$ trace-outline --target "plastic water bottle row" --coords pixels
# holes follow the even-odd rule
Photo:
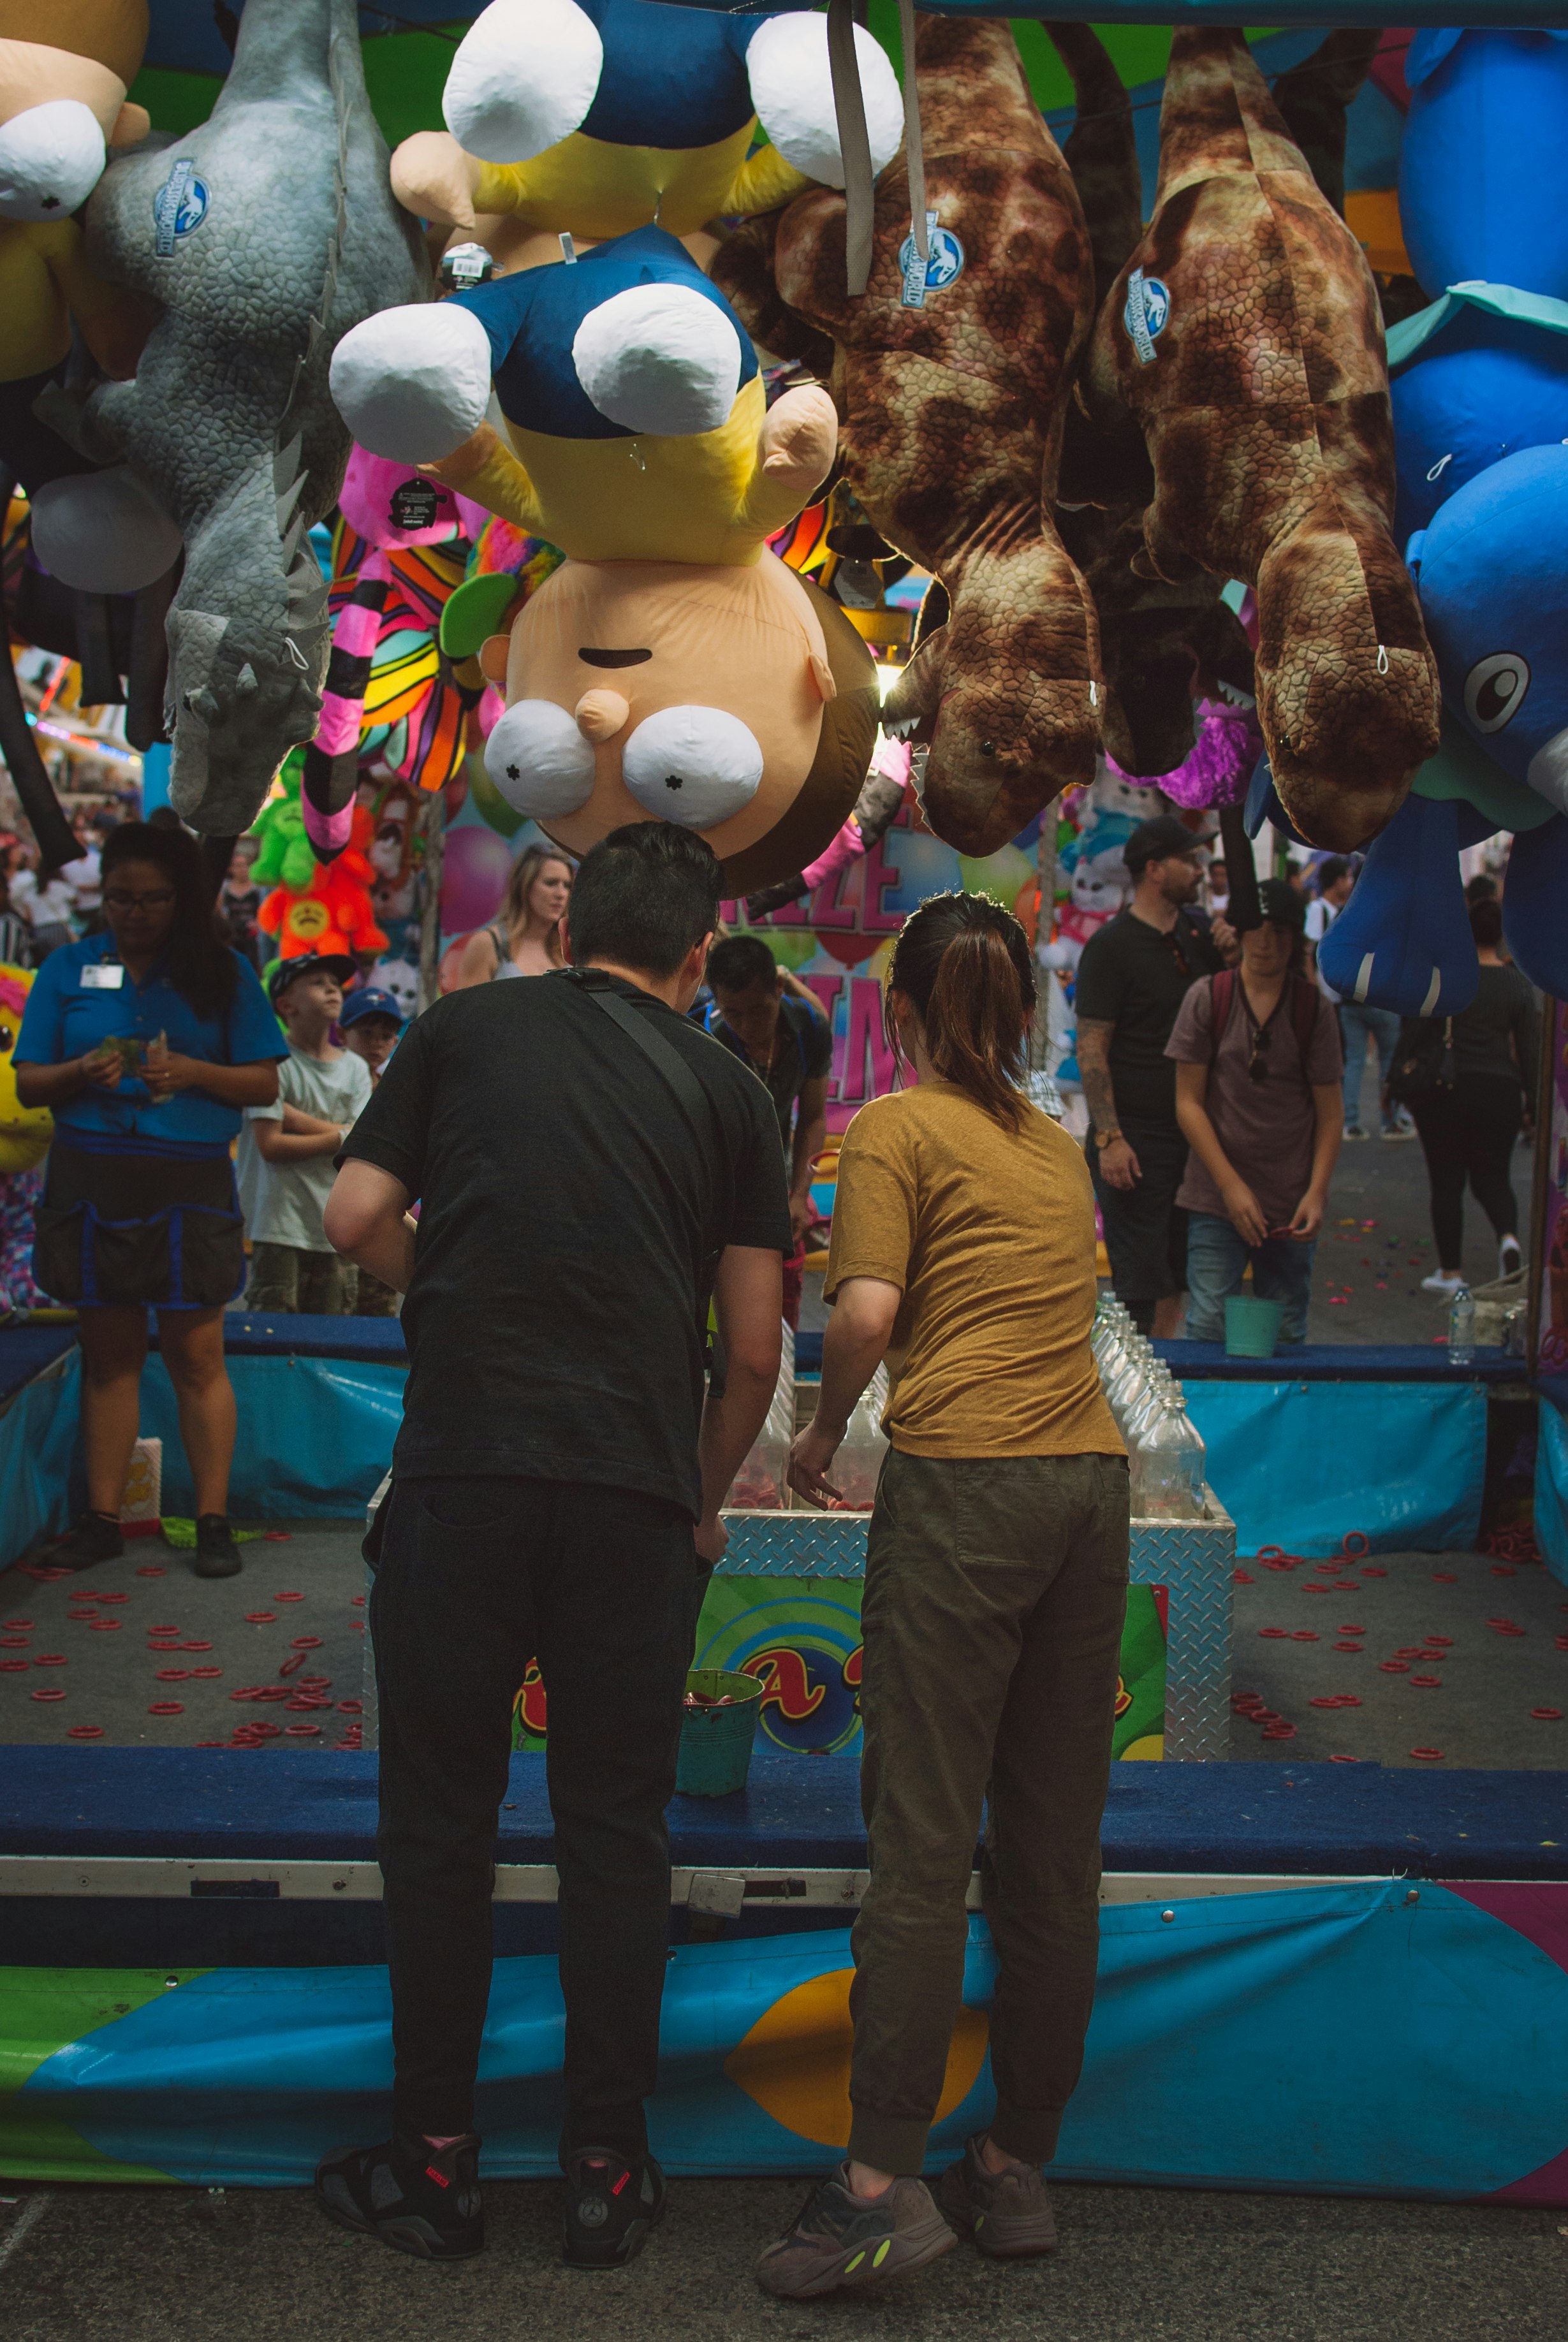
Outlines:
[[[1128,1450],[1131,1481],[1131,1509],[1135,1519],[1195,1520],[1204,1516],[1205,1446],[1186,1411],[1183,1390],[1115,1296],[1104,1293],[1099,1302],[1090,1338],[1107,1400]]]

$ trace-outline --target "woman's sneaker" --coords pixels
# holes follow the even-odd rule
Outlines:
[[[812,2192],[790,2232],[763,2253],[756,2273],[764,2290],[782,2298],[810,2298],[844,2287],[908,2273],[951,2250],[956,2240],[923,2181],[911,2177],[896,2178],[879,2198],[864,2198],[850,2192],[847,2162]]]
[[[315,2189],[322,2209],[340,2226],[370,2235],[402,2252],[435,2260],[450,2260],[477,2255],[484,2245],[483,2199],[477,2178],[478,2137],[468,2134],[436,2150],[426,2138],[398,2138],[371,2148],[340,2150],[323,2159],[315,2173]]]
[[[1503,1278],[1518,1274],[1523,1266],[1522,1249],[1516,1236],[1509,1235],[1500,1239],[1498,1259],[1498,1276]]]
[[[65,1570],[81,1570],[124,1556],[125,1540],[117,1519],[105,1513],[85,1510],[72,1527],[43,1546],[33,1557],[40,1566]]]
[[[1044,2184],[1038,2167],[1023,2162],[1011,2162],[1002,2173],[993,2173],[983,2160],[981,2138],[969,2139],[963,2159],[942,2177],[937,2197],[945,2217],[984,2254],[1000,2258],[1037,2257],[1056,2250],[1059,2235]]]
[[[226,1515],[205,1514],[197,1518],[194,1573],[203,1578],[223,1578],[239,1575],[244,1566]]]
[[[566,2157],[563,2257],[569,2266],[585,2268],[613,2268],[625,2266],[640,2253],[665,2210],[666,2192],[661,2167],[651,2155],[634,2165],[609,2149],[589,2147],[577,2149]]]
[[[1452,1300],[1465,1280],[1459,1272],[1451,1273],[1440,1269],[1421,1279],[1421,1290]]]

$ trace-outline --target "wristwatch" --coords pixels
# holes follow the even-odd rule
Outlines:
[[[1097,1147],[1103,1148],[1114,1141],[1121,1139],[1123,1135],[1119,1128],[1105,1130],[1096,1128],[1094,1135]]]

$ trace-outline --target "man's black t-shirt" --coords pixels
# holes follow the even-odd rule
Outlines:
[[[1109,1064],[1118,1116],[1162,1119],[1175,1126],[1175,1066],[1164,1053],[1185,994],[1197,976],[1216,972],[1224,963],[1203,926],[1180,912],[1174,929],[1164,934],[1128,910],[1106,923],[1085,945],[1079,963],[1074,998],[1077,1018],[1113,1023]]]
[[[786,1158],[792,1154],[794,1111],[804,1087],[809,1081],[831,1075],[833,1056],[833,1032],[825,1015],[818,1015],[804,1001],[786,996],[780,1001],[780,1034],[774,1057],[766,1068],[756,1066],[714,1004],[707,1019],[707,1031],[763,1081],[773,1099]]]
[[[791,1231],[776,1127],[768,1095],[744,1067],[679,1015],[621,979],[593,970],[466,989],[434,1004],[407,1032],[342,1151],[390,1171],[421,1202],[414,1275],[402,1316],[411,1364],[394,1466],[401,1475],[509,1475],[622,1486],[673,1501],[701,1517],[697,1443],[703,1386],[700,1311],[716,1255],[728,1244],[790,1251]],[[700,1140],[670,1080],[585,993],[596,987],[620,995],[688,1062],[713,1110]]]

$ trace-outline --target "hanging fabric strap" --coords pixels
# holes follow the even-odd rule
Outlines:
[[[872,259],[873,212],[873,178],[868,133],[855,48],[853,0],[829,0],[827,17],[829,61],[838,139],[844,168],[846,205],[846,285],[851,297],[865,295]]]
[[[919,98],[915,61],[914,0],[899,0],[899,19],[904,66],[903,90],[904,108],[906,165],[915,251],[923,264],[929,260],[926,195]]]

